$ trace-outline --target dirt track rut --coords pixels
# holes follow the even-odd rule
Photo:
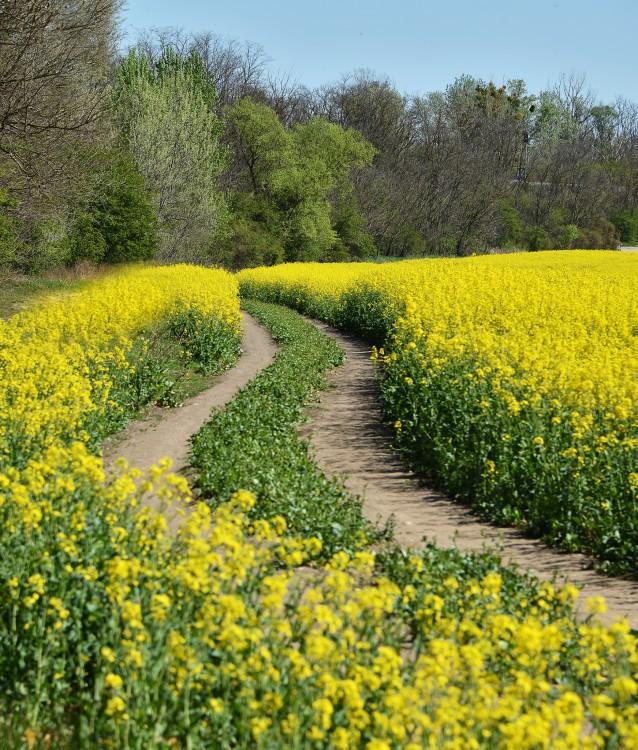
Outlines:
[[[638,629],[638,583],[606,577],[590,569],[591,561],[581,555],[561,553],[536,540],[528,539],[515,529],[494,527],[477,519],[468,508],[435,491],[424,488],[413,474],[404,467],[396,451],[391,448],[392,435],[388,426],[383,424],[376,380],[368,346],[355,337],[342,333],[316,321],[312,321],[323,331],[336,338],[346,352],[346,364],[330,374],[331,390],[322,395],[322,401],[310,410],[311,424],[305,427],[304,433],[310,436],[315,461],[330,475],[342,476],[349,491],[364,498],[364,512],[372,521],[394,515],[396,540],[403,546],[419,546],[424,536],[442,546],[457,546],[464,551],[479,550],[487,543],[500,548],[504,559],[514,561],[524,570],[530,570],[543,579],[551,578],[554,572],[582,586],[580,601],[584,604],[587,597],[604,596],[609,608],[604,618],[609,623],[616,617],[626,615],[633,629]]]
[[[164,457],[170,457],[173,463],[172,471],[179,473],[185,470],[191,438],[208,419],[213,408],[223,406],[231,400],[236,392],[242,388],[273,360],[278,349],[267,331],[249,315],[244,312],[242,324],[243,328],[242,354],[235,366],[223,373],[212,387],[189,399],[181,407],[174,409],[154,409],[143,419],[133,422],[122,432],[105,441],[103,448],[104,462],[108,472],[113,471],[114,461],[120,457],[125,457],[130,465],[146,470]],[[156,497],[148,496],[144,501],[155,508],[160,504]],[[173,529],[179,524],[179,516],[173,515],[169,522]]]

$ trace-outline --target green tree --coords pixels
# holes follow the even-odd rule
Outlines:
[[[351,171],[370,163],[375,151],[357,131],[345,129],[322,118],[313,118],[308,123],[296,125],[292,130],[286,131],[270,107],[243,98],[228,111],[231,138],[235,146],[238,188],[253,195],[255,200],[243,203],[244,207],[267,206],[261,213],[269,215],[268,228],[280,240],[287,261],[324,260],[329,257],[333,248],[347,247],[348,237],[340,239],[337,224],[333,224],[332,205],[345,201],[352,192]],[[251,218],[244,211],[240,220],[255,220],[257,215],[253,210]],[[350,213],[356,209],[356,203],[350,202]]]
[[[215,112],[216,99],[214,86],[209,83],[203,64],[195,52],[184,58],[168,48],[153,67],[142,54],[131,52],[119,70],[117,99],[119,119],[123,139],[130,150],[154,200],[159,220],[159,242],[158,257],[164,260],[185,260],[198,261],[215,260],[215,242],[225,225],[226,205],[218,183],[220,175],[227,165],[229,152],[220,141],[224,126]]]
[[[620,242],[630,245],[635,244],[638,240],[638,209],[624,209],[615,214],[612,218],[612,220],[619,234]]]
[[[128,152],[116,152],[106,156],[111,163],[89,201],[83,203],[71,231],[71,244],[69,262],[85,259],[112,263],[148,260],[156,255],[158,244],[158,232],[156,212],[146,188],[145,181]]]

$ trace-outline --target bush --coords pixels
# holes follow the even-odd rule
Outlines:
[[[621,242],[627,244],[635,244],[638,240],[638,210],[634,209],[626,209],[617,213],[611,220],[615,227],[620,237]]]
[[[158,232],[156,211],[146,191],[145,180],[135,165],[130,155],[124,153],[117,156],[117,160],[110,174],[101,196],[90,204],[88,211],[94,231],[102,236],[105,248],[103,260],[112,263],[148,260],[154,257],[158,246]]]
[[[70,253],[68,259],[69,263],[85,260],[96,262],[102,261],[106,254],[107,250],[107,242],[100,230],[96,227],[94,219],[90,214],[82,214],[76,221],[70,237]]]
[[[350,196],[345,200],[340,201],[333,209],[332,217],[333,227],[338,236],[338,240],[328,254],[328,259],[332,261],[345,260],[349,258],[364,259],[377,254],[377,250],[374,241],[367,230],[365,218],[361,214],[355,196]]]
[[[237,270],[243,268],[274,265],[284,261],[284,250],[280,239],[266,226],[245,217],[236,217],[231,223],[230,231],[227,237],[220,241],[218,246],[222,262]]]
[[[530,251],[536,251],[548,249],[551,245],[551,241],[548,233],[543,229],[539,227],[534,227],[527,231],[527,246]]]
[[[500,211],[498,237],[497,240],[499,247],[508,248],[519,247],[523,239],[523,232],[521,226],[517,209],[509,200],[502,200],[499,204]]]
[[[59,217],[52,217],[38,225],[30,238],[18,248],[16,255],[16,263],[26,273],[38,273],[68,263],[71,257],[71,241],[65,221]]]
[[[577,246],[584,249],[617,249],[620,239],[616,226],[611,222],[603,217],[599,217],[591,226],[581,228],[578,233]]]

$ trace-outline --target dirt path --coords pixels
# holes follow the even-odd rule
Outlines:
[[[392,437],[390,429],[381,422],[381,412],[377,399],[378,392],[368,346],[355,337],[343,334],[321,323],[314,322],[323,331],[335,337],[346,352],[347,358],[344,366],[333,371],[330,378],[332,389],[323,395],[321,403],[310,411],[311,423],[303,429],[310,437],[315,460],[329,475],[344,475],[348,490],[365,498],[364,511],[370,520],[385,519],[394,513],[396,539],[402,546],[418,546],[425,536],[443,546],[457,545],[462,550],[480,550],[486,542],[500,547],[505,560],[515,561],[524,570],[530,569],[541,578],[550,578],[554,571],[583,587],[580,599],[582,603],[590,596],[604,596],[609,610],[603,619],[610,623],[616,616],[627,616],[632,628],[638,629],[638,583],[608,578],[585,568],[591,563],[585,556],[560,553],[535,540],[526,539],[515,529],[499,529],[481,522],[465,507],[451,501],[442,494],[422,487],[417,480],[402,464],[397,453],[390,448]]]
[[[173,460],[172,471],[180,473],[185,470],[187,457],[190,446],[190,439],[208,419],[212,408],[222,406],[232,399],[235,393],[243,387],[274,359],[277,347],[267,331],[248,314],[243,313],[243,353],[235,366],[223,373],[212,387],[187,400],[182,407],[171,409],[154,408],[145,418],[131,423],[125,430],[104,442],[103,449],[104,462],[107,472],[112,471],[116,458],[125,457],[130,465],[146,470],[166,456]],[[160,506],[156,497],[149,497],[145,500],[153,507]],[[180,520],[174,515],[170,520],[171,527],[175,527]]]

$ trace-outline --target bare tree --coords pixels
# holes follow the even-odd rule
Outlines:
[[[135,46],[140,53],[144,55],[152,66],[158,61],[167,50],[171,49],[184,59],[194,50],[202,60],[210,82],[215,86],[220,110],[239,99],[259,92],[259,98],[263,96],[267,79],[266,69],[269,59],[260,45],[249,42],[241,42],[234,38],[223,37],[212,32],[188,33],[178,28],[154,28],[141,33]]]
[[[82,186],[80,162],[91,145],[107,138],[106,115],[111,102],[108,93],[110,65],[114,53],[117,13],[121,0],[0,0],[0,167],[5,173],[3,180],[20,199],[22,213],[37,212],[34,203],[51,202]]]

